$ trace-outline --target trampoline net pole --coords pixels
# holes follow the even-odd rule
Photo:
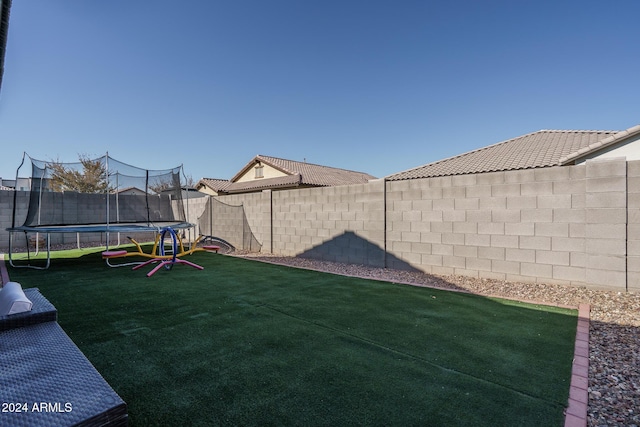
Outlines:
[[[106,207],[106,217],[105,248],[108,252],[109,246],[110,235],[109,231],[110,203],[110,188],[109,181],[110,183],[109,175],[110,177],[109,168],[109,157],[108,152],[106,152],[105,161],[105,179],[106,183],[105,187]]]

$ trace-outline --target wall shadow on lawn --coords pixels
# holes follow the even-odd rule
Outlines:
[[[420,283],[413,283],[410,276],[406,282],[415,284],[465,293],[474,293],[467,289],[459,286],[443,278],[425,272],[413,266],[409,263],[388,252],[386,254],[383,248],[351,231],[346,231],[339,235],[295,256],[295,257],[340,263],[348,265],[362,265],[367,267],[401,271],[411,273],[417,273],[421,275]],[[383,277],[369,277],[374,279],[387,280]]]
[[[362,237],[351,231],[346,231],[320,244],[297,255],[297,257],[351,264],[358,264],[378,268],[392,268],[398,270],[420,272],[420,270],[415,268],[405,261],[400,259],[389,253],[385,254],[385,250],[376,244]]]

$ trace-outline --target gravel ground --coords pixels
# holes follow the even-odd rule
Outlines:
[[[438,276],[415,272],[393,270],[291,257],[270,256],[250,254],[238,254],[243,257],[280,264],[347,275],[401,283],[466,291],[486,295],[514,298],[519,300],[573,306],[583,303],[591,304],[588,425],[593,427],[610,426],[640,427],[640,294],[635,294],[590,290],[583,287],[570,287],[557,285],[516,283],[456,276]]]

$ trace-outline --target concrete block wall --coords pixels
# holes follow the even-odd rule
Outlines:
[[[285,255],[293,255],[377,266],[384,266],[384,181],[380,180],[371,183],[346,186],[302,189],[272,192],[272,252]]]
[[[12,227],[12,219],[14,199],[14,191],[8,191],[0,190],[0,252],[8,250],[9,244],[9,234],[5,229]],[[17,197],[17,211],[16,226],[22,225],[25,219],[29,202],[29,192],[18,191],[16,195]]]
[[[627,189],[627,161],[623,159],[588,161],[586,165],[585,232],[585,281],[588,286],[610,288],[614,290],[625,290],[627,286]]]
[[[640,162],[622,159],[590,160],[580,165],[390,182],[379,180],[366,184],[335,187],[313,188],[223,196],[216,198],[230,205],[242,205],[248,222],[264,252],[293,256],[301,256],[381,267],[412,269],[443,275],[454,274],[502,280],[577,285],[610,290],[640,292]],[[8,244],[5,229],[10,220],[13,192],[0,192],[0,250]],[[239,227],[238,220],[218,215],[216,227],[232,230]],[[203,210],[200,198],[190,205],[190,221]],[[19,213],[26,215],[27,193],[19,193]]]
[[[185,211],[186,221],[198,225],[198,218],[203,214],[209,197],[200,197],[198,198],[192,198],[184,201],[183,205]],[[196,229],[191,231],[192,234],[188,236],[190,240],[194,240],[201,234],[196,225]],[[178,207],[176,202],[173,202],[172,206],[175,214],[176,213]]]
[[[200,197],[198,198],[194,198],[184,201],[184,207],[185,211],[186,221],[197,225],[198,218],[203,214],[208,200],[208,197]],[[178,209],[177,208],[174,201],[174,209]]]
[[[392,255],[423,271],[439,274],[455,274],[512,281],[552,283],[618,290],[627,290],[626,258],[627,252],[627,162],[623,159],[588,161],[581,165],[518,171],[497,172],[472,175],[389,182],[387,190],[387,248]],[[640,256],[640,246],[630,239],[636,258]],[[633,165],[632,170],[640,175],[640,167]],[[640,274],[640,258],[634,266]],[[640,191],[639,185],[632,191]]]
[[[243,223],[244,219],[237,213],[243,211],[245,216],[256,239],[268,253],[270,249],[271,223],[271,204],[270,191],[266,191],[261,193],[253,193],[215,197],[215,199],[231,207],[243,207],[236,209],[231,208],[227,211],[221,209],[213,213],[215,226],[215,236],[224,238],[239,247],[241,241],[245,239],[243,228]]]
[[[640,161],[631,161],[627,163],[627,205],[628,209],[627,213],[628,217],[627,230],[627,287],[630,292],[640,293]]]
[[[265,204],[261,205],[266,211],[260,221],[272,223],[272,246],[262,248],[266,252],[396,268],[414,269],[441,275],[454,274],[511,281],[563,284],[624,291],[637,289],[640,276],[640,236],[640,215],[636,212],[640,203],[640,164],[619,159],[592,160],[581,165],[391,182],[377,181],[363,185],[270,192],[271,212]],[[237,196],[236,203],[245,196]]]
[[[14,191],[0,191],[0,252],[6,252],[9,248],[9,242],[10,236],[6,229],[12,227],[12,220],[14,197]],[[27,214],[29,203],[29,192],[18,191],[16,195],[16,212],[15,225],[19,226],[23,225]],[[70,243],[76,243],[79,237],[73,232],[68,234],[55,234],[51,235],[51,245]],[[14,233],[14,247],[24,247],[26,244],[25,236],[21,233]],[[89,235],[80,235],[80,243],[100,241],[101,236]],[[87,209],[94,209],[93,205],[89,202]],[[62,210],[59,210],[59,217],[62,217]],[[35,235],[29,235],[30,238],[35,238]]]
[[[235,195],[233,202],[258,211],[250,220],[252,228],[271,231],[256,234],[265,241],[272,239],[271,245],[264,245],[262,251],[291,256],[307,256],[328,260],[418,270],[442,275],[455,274],[500,280],[586,286],[601,289],[639,292],[640,286],[640,162],[628,162],[624,159],[591,160],[581,165],[391,182],[377,181],[363,185],[283,191],[263,193],[260,200],[254,195]]]

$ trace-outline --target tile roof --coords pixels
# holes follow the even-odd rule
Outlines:
[[[229,192],[255,191],[268,188],[300,186],[333,186],[366,183],[376,177],[366,173],[303,162],[262,155],[257,155],[237,174],[231,179],[232,183],[224,191]],[[261,179],[239,182],[234,182],[258,162],[271,166],[287,175],[282,177]]]
[[[640,134],[640,124],[623,131],[618,132],[603,139],[595,142],[568,155],[563,157],[559,160],[560,164],[566,164],[579,159],[590,153],[603,149],[623,140]]]
[[[266,156],[259,155],[256,157],[263,162],[281,170],[286,173],[301,175],[301,183],[311,185],[326,186],[365,183],[377,177],[366,173],[303,162],[289,160]]]
[[[138,192],[145,195],[145,191],[137,187],[133,186],[129,186],[129,187],[115,189],[111,190],[111,194],[116,194],[116,193],[120,194],[131,191],[136,192]]]
[[[270,178],[238,182],[232,183],[225,191],[229,193],[235,193],[253,191],[257,191],[267,189],[274,189],[288,187],[296,187],[300,185],[301,177],[299,174]]]
[[[196,184],[196,188],[200,183],[206,186],[219,193],[224,192],[231,183],[231,181],[227,180],[211,178],[203,178]]]
[[[603,147],[602,143],[606,141],[613,143],[628,135],[616,136],[636,128],[632,128],[627,131],[590,131],[568,130],[542,130],[528,134],[452,157],[387,176],[386,179],[391,181],[488,172],[537,168],[560,165],[578,157],[582,157],[586,152]]]

